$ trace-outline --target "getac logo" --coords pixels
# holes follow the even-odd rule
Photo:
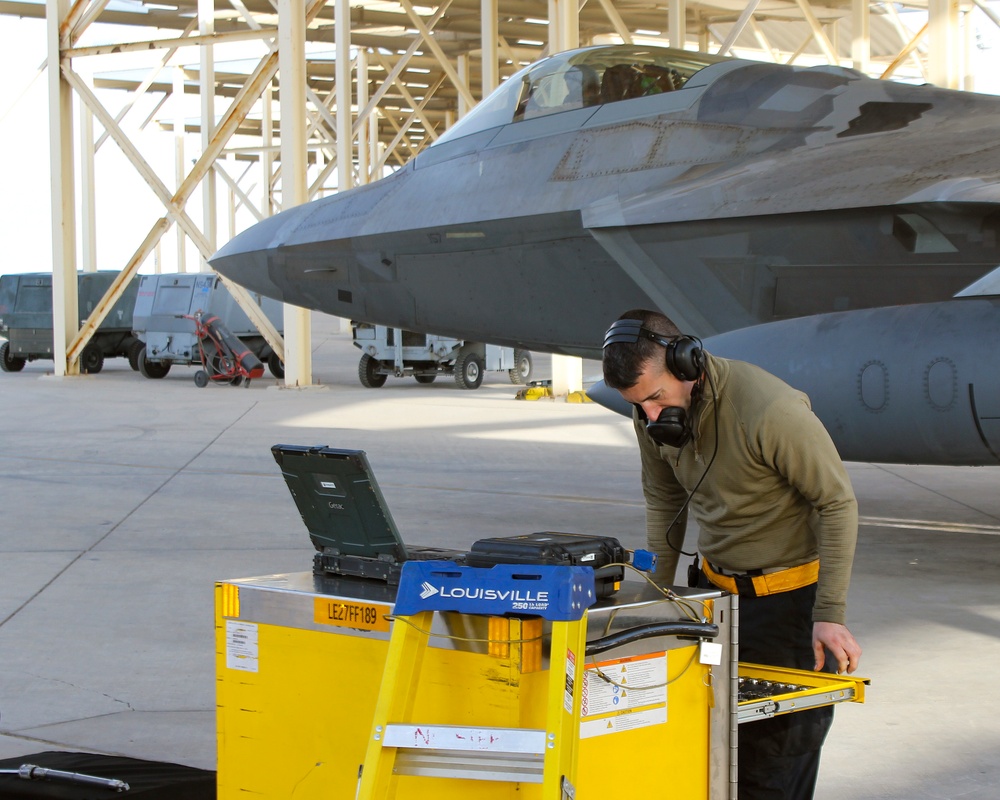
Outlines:
[[[344,506],[341,504],[336,503],[332,502],[329,502],[328,505],[331,509],[340,510],[345,510]]]

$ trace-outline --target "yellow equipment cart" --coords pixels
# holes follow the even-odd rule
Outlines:
[[[222,800],[251,797],[312,799],[389,798],[544,800],[604,798],[621,794],[695,800],[727,800],[737,795],[736,725],[773,714],[863,698],[864,680],[737,665],[738,598],[716,591],[677,589],[668,597],[644,581],[625,581],[616,593],[581,609],[574,620],[427,609],[395,616],[396,588],[377,581],[298,573],[223,581],[216,585],[218,748],[218,797]],[[740,678],[756,682],[757,695],[740,703]]]

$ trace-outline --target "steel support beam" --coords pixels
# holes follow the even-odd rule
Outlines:
[[[852,0],[851,9],[851,17],[853,33],[851,47],[852,66],[857,70],[867,73],[870,64],[871,46],[870,21],[870,5],[869,0]]]
[[[626,25],[619,12],[611,0],[598,0],[601,6],[615,30],[617,34],[625,44],[632,44],[633,42],[631,33]]]
[[[444,82],[446,76],[440,76],[436,82],[429,87],[423,100],[414,104],[414,108],[401,125],[390,116],[385,117],[396,130],[396,135],[377,164],[377,169],[381,170],[384,166],[387,159],[399,144],[406,143],[412,150],[412,146],[405,136],[409,128],[415,120],[423,116],[423,108]]]
[[[549,55],[578,47],[579,43],[579,7],[576,0],[549,0]],[[554,394],[561,395],[582,389],[582,360],[576,357],[552,355],[552,390]]]
[[[201,137],[202,151],[206,150],[210,147],[215,127],[215,83],[214,45],[204,45],[199,48],[200,61]],[[209,250],[213,253],[217,248],[217,203],[216,180],[214,171],[208,169],[202,185],[203,195],[203,227]],[[199,35],[214,35],[214,19],[215,5],[214,0],[198,0]],[[201,264],[201,269],[209,269],[204,259]]]
[[[752,19],[750,24],[755,38],[759,45],[769,56],[774,63],[778,63],[779,52],[771,45],[769,40],[766,36],[761,26],[757,23],[755,19]]]
[[[481,0],[481,40],[482,62],[481,70],[482,80],[481,92],[484,99],[489,94],[499,85],[498,22],[498,0]]]
[[[921,40],[922,40],[929,30],[929,23],[925,23],[925,25],[905,44],[903,49],[884,71],[879,79],[889,79],[893,73],[905,60],[911,56]]]
[[[61,26],[60,33],[60,42],[63,49],[72,46],[103,11],[108,4],[109,0],[97,0],[91,3],[86,0],[77,0]]]
[[[549,44],[548,55],[579,47],[579,8],[576,0],[548,0],[549,28]]]
[[[801,11],[813,34],[813,37],[823,52],[825,57],[830,64],[839,64],[839,59],[835,48],[820,24],[807,0],[795,0]]]
[[[77,274],[75,244],[76,240],[75,197],[72,132],[73,128],[73,113],[72,90],[59,67],[61,63],[61,27],[69,12],[69,0],[46,0],[48,60],[49,118],[52,236],[53,349],[54,371],[57,376],[80,374],[78,359],[70,361],[67,355],[71,342],[79,327]]]
[[[462,81],[468,86],[470,82],[470,66],[468,54],[459,54],[456,59],[456,71]],[[459,93],[458,98],[458,117],[462,118],[474,107],[468,103],[463,95]]]
[[[686,42],[687,35],[686,28],[686,4],[685,0],[668,0],[668,27],[669,43],[671,47],[679,49],[684,49]]]
[[[893,60],[880,77],[884,79],[891,75],[902,63],[904,54],[911,59],[919,75],[926,77],[926,71],[917,49],[926,36],[929,29],[929,22],[925,24],[916,35],[912,35],[903,23],[894,4],[890,3],[885,6],[894,27],[899,35],[903,49],[900,54]]]
[[[173,98],[172,110],[174,115],[173,129],[175,174],[175,189],[181,187],[185,174],[185,130],[186,122],[184,114],[184,83],[185,77],[183,68],[176,66],[173,70],[172,94]],[[186,272],[186,237],[181,226],[176,226],[176,268],[178,272]]]
[[[959,23],[959,0],[928,0],[929,48],[929,64],[928,75],[930,82],[943,88],[958,89],[959,63],[961,48],[961,33]]]
[[[239,178],[233,178],[220,161],[213,163],[213,169],[222,177],[224,182],[228,185],[231,193],[239,202],[238,206],[246,208],[257,222],[263,221],[264,217],[247,193],[240,185],[241,180],[246,176],[253,165],[249,163]],[[233,229],[230,233],[231,238],[237,234]],[[249,191],[253,191],[253,185]]]
[[[434,38],[421,17],[416,12],[410,0],[398,0],[417,30],[421,38],[437,59],[442,69],[470,107],[475,105],[476,101],[466,84],[460,78],[447,56]],[[451,5],[449,0],[441,6]]]
[[[761,0],[750,0],[722,43],[718,52],[719,55],[726,55],[749,23],[753,20],[753,16]]]
[[[263,216],[268,217],[274,213],[275,205],[273,194],[274,155],[273,144],[274,121],[273,116],[273,86],[269,83],[265,89],[261,98],[262,110],[262,155],[261,160],[263,196],[261,202],[261,211]]]
[[[358,119],[357,132],[357,147],[359,183],[366,184],[370,181],[371,162],[369,141],[370,127]],[[370,80],[369,67],[369,55],[367,49],[362,48],[358,51],[357,60],[357,103],[359,110],[367,106],[369,98],[369,84]]]
[[[280,132],[282,171],[281,182],[283,211],[307,201],[306,101],[305,40],[306,25],[304,0],[278,0],[279,24],[278,48],[280,85]],[[311,340],[311,316],[308,310],[285,303],[283,311],[286,346],[283,356],[285,372],[284,380],[286,388],[312,385]],[[336,26],[338,41],[341,33],[340,7],[338,0]],[[337,66],[339,72],[341,51],[337,43]],[[338,75],[338,90],[341,82]]]
[[[82,216],[81,233],[81,252],[80,257],[82,271],[91,272],[97,270],[96,233],[96,187],[94,122],[92,113],[88,107],[82,106],[80,110],[80,156],[81,212]]]
[[[353,122],[351,109],[352,89],[351,24],[349,0],[335,0],[335,76],[338,191],[343,191],[353,187]]]
[[[115,117],[115,121],[120,124],[124,118],[140,98],[145,95],[149,88],[162,71],[166,68],[174,54],[180,49],[179,46],[168,49],[163,55],[157,67],[151,70],[144,80],[132,94],[130,99]],[[187,29],[181,34],[181,38],[187,38],[197,26],[197,19],[191,21]],[[109,135],[105,130],[98,139],[95,150],[99,150]],[[142,127],[145,127],[145,122]]]
[[[992,21],[995,26],[1000,27],[1000,16],[989,6],[982,0],[972,0],[973,4],[977,7]]]

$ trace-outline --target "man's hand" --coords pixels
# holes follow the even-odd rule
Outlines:
[[[859,664],[862,651],[860,646],[846,626],[841,624],[829,622],[815,622],[813,629],[813,647],[815,658],[815,670],[822,670],[825,663],[825,649],[829,650],[837,662],[837,674],[854,673]]]

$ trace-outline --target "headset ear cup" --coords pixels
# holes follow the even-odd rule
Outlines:
[[[692,337],[682,336],[670,343],[666,350],[666,365],[669,372],[680,380],[689,381],[694,381],[701,377],[704,371],[704,355],[700,342]]]
[[[657,419],[648,421],[646,428],[647,432],[653,440],[659,444],[680,448],[691,439],[692,432],[685,409],[678,407],[669,407],[661,410]]]

